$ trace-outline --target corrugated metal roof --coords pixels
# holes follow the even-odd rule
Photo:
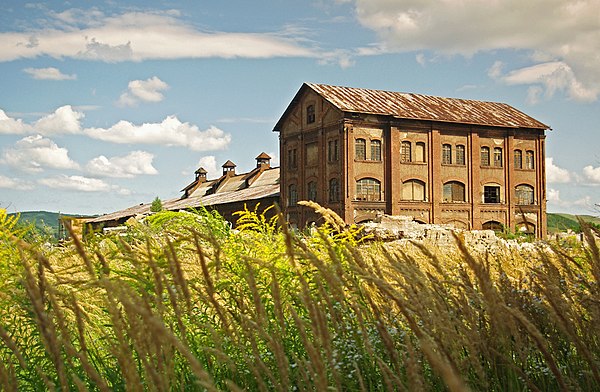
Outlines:
[[[280,192],[279,177],[280,172],[279,168],[270,168],[261,173],[258,179],[245,189],[239,189],[245,175],[242,174],[234,177],[224,179],[227,186],[227,181],[231,181],[231,187],[227,187],[220,189],[216,193],[205,195],[205,192],[214,181],[210,181],[202,184],[194,191],[190,197],[173,199],[161,202],[163,209],[175,211],[183,209],[196,208],[203,206],[213,206],[237,202],[240,202],[278,196]],[[151,203],[138,205],[119,211],[98,217],[89,221],[91,223],[97,223],[116,220],[139,215],[149,214]]]
[[[546,125],[505,103],[439,97],[426,95],[347,87],[310,83],[305,83],[300,90],[277,124],[275,130],[279,129],[281,122],[295,103],[304,88],[310,88],[340,110],[347,112],[383,115],[389,115],[397,118],[455,123],[501,127],[540,129],[545,130],[551,128]]]

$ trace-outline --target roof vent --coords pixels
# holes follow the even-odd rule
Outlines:
[[[235,169],[236,165],[231,161],[229,160],[222,165],[223,171],[223,175],[226,176],[234,176],[235,174]]]
[[[255,158],[257,162],[257,168],[261,168],[266,169],[270,168],[270,163],[271,157],[263,151],[260,155]]]

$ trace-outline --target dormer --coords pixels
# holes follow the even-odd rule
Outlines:
[[[202,183],[206,182],[207,178],[206,179],[207,173],[207,171],[202,167],[201,167],[195,171],[195,178],[196,182],[201,183]]]
[[[270,163],[271,157],[263,151],[260,155],[255,158],[257,162],[257,168],[260,169],[269,169],[270,167]]]
[[[232,162],[229,160],[222,165],[223,171],[223,176],[235,176],[235,169],[236,165]]]

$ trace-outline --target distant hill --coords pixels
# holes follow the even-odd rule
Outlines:
[[[561,213],[547,213],[547,225],[548,233],[554,233],[563,231],[572,230],[576,232],[580,231],[580,227],[578,217],[582,219],[583,221],[588,222],[595,224],[600,225],[600,217],[596,217],[589,215],[576,215]]]
[[[37,229],[43,232],[49,230],[52,235],[57,236],[59,229],[59,223],[58,221],[60,216],[79,216],[79,215],[56,213],[57,212],[39,211],[26,211],[28,212],[12,213],[8,214],[11,216],[15,215],[19,215],[19,222],[28,223],[33,223]]]

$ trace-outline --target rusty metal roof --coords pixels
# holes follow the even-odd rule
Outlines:
[[[396,118],[499,127],[539,129],[544,130],[551,128],[507,104],[503,103],[440,97],[417,94],[358,88],[335,86],[305,82],[277,124],[275,130],[279,129],[281,122],[297,101],[302,92],[308,87],[339,109],[345,112],[383,115],[392,116]]]
[[[279,196],[280,190],[279,179],[280,169],[277,167],[264,170],[256,181],[242,189],[244,174],[238,175],[234,177],[224,179],[225,183],[230,182],[231,184],[225,187],[218,189],[216,193],[205,195],[206,191],[215,180],[203,183],[194,191],[190,197],[172,199],[161,202],[163,209],[167,210],[176,211],[184,209],[197,208],[203,206],[214,206],[218,205]],[[104,215],[88,221],[91,223],[97,223],[109,221],[114,221],[138,215],[146,215],[150,213],[150,209],[151,203],[137,205],[117,212]]]

